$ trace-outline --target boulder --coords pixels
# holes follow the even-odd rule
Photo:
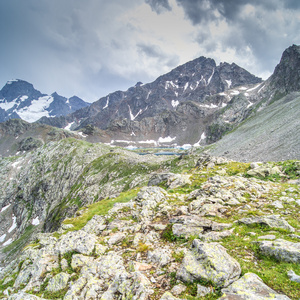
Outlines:
[[[295,230],[288,222],[283,219],[282,219],[280,215],[267,215],[265,216],[255,216],[247,218],[242,218],[244,219],[239,220],[239,224],[240,223],[248,225],[260,224],[265,225],[271,228],[277,228],[284,229],[289,231],[294,232]]]
[[[212,282],[215,285],[219,287],[225,287],[239,278],[241,271],[240,264],[227,253],[225,248],[218,243],[206,243],[196,239],[193,242],[191,251],[188,251],[183,260],[182,264],[177,273],[177,278],[185,282],[193,282],[197,280],[204,280]]]
[[[274,241],[263,241],[259,242],[259,246],[261,253],[268,256],[272,256],[281,261],[296,263],[300,264],[300,241],[299,243],[295,243],[281,239],[278,239]]]
[[[34,295],[28,294],[22,291],[20,291],[16,294],[11,295],[6,299],[11,300],[45,300],[44,298],[40,298],[40,297]]]
[[[253,273],[248,273],[236,281],[229,286],[221,290],[223,294],[219,300],[261,300],[270,300],[268,299],[277,300],[289,300],[290,298],[284,295],[279,294],[264,284],[260,277]]]
[[[158,248],[152,251],[148,251],[148,255],[147,257],[148,261],[149,261],[160,266],[165,266],[171,262],[171,252],[169,249],[163,248]]]
[[[56,245],[54,249],[60,252],[62,255],[68,252],[76,251],[77,252],[88,255],[91,254],[97,242],[97,237],[93,234],[86,233],[86,232],[82,230],[77,230],[79,231],[73,231],[61,236]]]
[[[52,292],[56,292],[63,289],[67,287],[68,282],[70,278],[70,275],[66,273],[61,272],[50,279],[48,284],[46,288],[46,290]]]
[[[182,300],[179,298],[175,297],[169,292],[165,292],[161,298],[159,299],[162,300]]]
[[[100,235],[102,231],[106,228],[105,222],[106,222],[103,216],[95,215],[92,218],[92,219],[81,229],[87,233],[91,234]]]

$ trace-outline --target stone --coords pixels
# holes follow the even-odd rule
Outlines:
[[[200,234],[198,238],[206,242],[215,241],[217,241],[221,239],[229,236],[233,234],[233,230],[235,229],[230,229],[232,230],[227,230],[219,232],[214,232],[212,231],[205,234]]]
[[[134,271],[143,271],[141,272],[149,270],[153,268],[153,265],[145,263],[135,262],[131,262],[131,266]]]
[[[279,228],[284,229],[289,231],[294,232],[295,230],[290,224],[279,216],[281,215],[268,215],[264,216],[257,216],[246,218],[240,219],[239,222],[247,225],[260,224],[262,224],[270,227],[271,228]]]
[[[258,239],[263,240],[275,240],[276,238],[276,236],[274,235],[264,235],[266,236],[262,236],[258,237]]]
[[[197,284],[197,297],[203,297],[210,293],[213,293],[213,288],[210,287],[206,287],[199,284]]]
[[[241,300],[254,300],[258,299],[263,300],[267,300],[271,299],[278,300],[290,300],[290,298],[284,295],[279,294],[264,284],[260,277],[253,273],[247,273],[242,277],[234,282],[229,286],[221,290],[223,294],[219,300],[234,300],[232,299]]]
[[[88,255],[92,253],[97,242],[97,237],[93,234],[89,234],[82,230],[77,230],[79,231],[72,231],[60,237],[60,238],[56,244],[54,249],[60,252],[62,255],[68,252],[76,251],[82,254],[84,254]]]
[[[11,300],[45,300],[45,299],[34,295],[28,294],[22,291],[20,291],[16,294],[11,295],[6,299]]]
[[[182,284],[178,284],[176,285],[171,289],[171,293],[176,296],[178,296],[186,290],[188,288],[184,285]]]
[[[289,270],[287,274],[290,280],[296,282],[300,283],[300,276],[296,274],[295,273],[293,270]]]
[[[82,267],[91,263],[94,261],[93,257],[86,256],[81,254],[74,254],[72,257],[71,266],[75,271],[78,268],[82,268]]]
[[[96,266],[99,278],[102,279],[106,280],[116,276],[116,275],[125,271],[125,268],[123,264],[123,260],[122,257],[115,252],[114,251],[110,251],[105,255],[101,256],[100,258],[96,260]]]
[[[185,282],[193,282],[196,280],[205,280],[210,281],[218,287],[225,287],[239,278],[241,271],[240,264],[227,253],[225,248],[218,243],[215,242],[211,243],[206,243],[196,239],[193,242],[191,251],[188,251],[184,258],[182,263],[177,273],[177,278]]]
[[[125,233],[119,232],[114,234],[109,238],[109,240],[107,242],[108,245],[111,246],[119,243],[123,240],[125,239],[126,235]]]
[[[158,248],[152,251],[148,251],[147,260],[151,262],[160,266],[165,266],[170,263],[172,258],[171,256],[171,252],[169,249],[163,248]]]
[[[165,292],[161,298],[159,299],[162,300],[182,300],[179,298],[177,298],[173,296],[170,292]]]
[[[48,284],[46,288],[46,290],[52,292],[56,292],[63,289],[67,287],[69,279],[70,279],[70,275],[66,273],[61,272],[50,279]]]
[[[180,224],[173,224],[172,228],[172,232],[175,236],[182,237],[180,236],[187,238],[191,236],[197,236],[203,232],[204,231],[203,227],[199,227],[186,225]]]
[[[278,239],[274,241],[264,241],[258,242],[261,253],[268,256],[272,256],[281,261],[289,262],[294,263],[300,263],[300,243],[296,243],[290,242],[282,239]]]
[[[85,226],[81,229],[87,233],[91,234],[100,235],[102,231],[106,229],[106,227],[105,222],[106,222],[104,217],[99,215],[94,215],[91,220],[89,220]]]

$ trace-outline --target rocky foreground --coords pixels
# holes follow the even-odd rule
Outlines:
[[[176,174],[159,172],[153,173],[147,186],[138,187],[81,208],[74,218],[67,218],[56,232],[38,234],[23,250],[20,256],[7,265],[0,273],[0,299],[99,299],[104,300],[123,299],[154,299],[167,300],[192,299],[300,299],[300,221],[299,213],[300,203],[300,162],[294,161],[264,164],[260,163],[244,164],[204,155],[198,158],[196,166]],[[180,158],[175,160],[180,163]]]

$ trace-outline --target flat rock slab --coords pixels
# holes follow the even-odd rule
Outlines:
[[[40,297],[25,293],[22,291],[21,291],[16,294],[11,295],[6,299],[11,300],[45,300],[44,298],[40,298]]]
[[[56,292],[65,288],[66,288],[70,277],[70,275],[66,273],[61,272],[50,279],[48,284],[46,290],[52,292]]]
[[[247,273],[241,278],[222,290],[223,296],[218,300],[271,300],[269,299],[276,300],[290,300],[290,298],[284,295],[279,294],[263,283],[260,277],[253,273]]]
[[[78,230],[78,231],[69,232],[65,235],[61,236],[61,237],[56,244],[54,249],[58,251],[62,254],[64,254],[68,252],[75,251],[79,252],[79,253],[88,255],[91,254],[97,242],[97,237],[93,234],[89,234],[82,230]]]
[[[193,242],[191,251],[188,251],[183,260],[182,264],[177,273],[177,278],[185,282],[193,282],[197,280],[205,280],[210,281],[218,287],[225,287],[227,286],[239,278],[241,271],[239,263],[228,254],[223,246],[218,243],[206,243],[196,239]]]
[[[286,221],[279,215],[266,215],[268,216],[263,216],[244,218],[238,221],[241,223],[248,225],[260,224],[265,225],[271,228],[279,228],[287,230],[293,232],[296,230]]]
[[[282,261],[294,263],[300,263],[300,241],[299,243],[295,243],[281,239],[278,239],[274,241],[263,241],[259,242],[259,247],[262,254],[274,257],[280,261]]]

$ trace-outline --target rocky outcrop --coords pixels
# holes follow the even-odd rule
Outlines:
[[[239,278],[241,271],[239,263],[232,258],[220,244],[216,243],[205,243],[195,239],[193,242],[191,251],[186,254],[183,260],[182,264],[177,273],[177,278],[178,278],[185,282],[192,282],[196,280],[203,280],[214,283],[217,287],[225,287]]]
[[[284,295],[279,294],[264,284],[262,280],[255,274],[251,273],[247,273],[228,287],[221,290],[223,294],[220,299],[224,300],[243,299],[247,300],[256,299],[260,299],[265,300],[269,299],[284,300],[289,300],[290,298]]]

